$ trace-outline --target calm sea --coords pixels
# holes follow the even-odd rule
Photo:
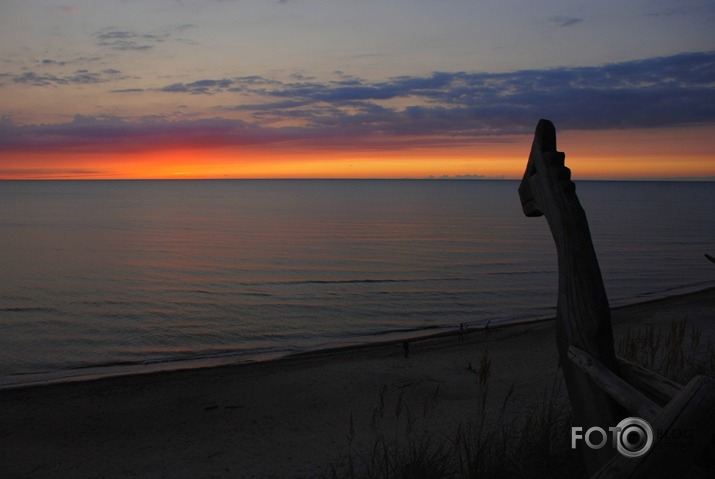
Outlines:
[[[179,367],[210,362],[251,360],[326,347],[365,342],[467,325],[538,319],[555,314],[557,279],[555,250],[544,218],[524,218],[516,193],[517,181],[281,181],[106,181],[0,182],[0,385],[155,367]],[[615,305],[715,285],[715,267],[702,256],[715,253],[715,182],[579,182],[576,188],[589,220],[611,304]]]

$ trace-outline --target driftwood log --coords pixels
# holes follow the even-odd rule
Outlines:
[[[565,154],[556,150],[556,131],[549,120],[539,120],[525,174],[518,190],[525,216],[545,216],[556,245],[559,276],[556,326],[557,344],[576,424],[586,429],[595,426],[607,430],[627,417],[636,416],[649,422],[655,437],[648,452],[636,459],[615,452],[613,448],[583,449],[587,472],[594,478],[629,478],[682,477],[712,444],[715,431],[715,379],[701,376],[693,378],[685,387],[632,363],[615,356],[609,306],[585,213],[580,204],[569,170],[564,164]]]
[[[549,120],[540,120],[537,126],[525,174],[518,191],[525,216],[545,216],[556,245],[559,275],[557,309],[557,345],[576,424],[586,429],[593,426],[604,427],[615,425],[626,416],[624,408],[614,400],[588,375],[568,358],[569,347],[573,346],[595,358],[608,370],[617,370],[610,316],[610,309],[585,212],[577,197],[570,171],[565,165],[565,154],[557,151],[555,127]],[[583,451],[588,472],[596,471],[614,455],[614,450],[605,448]]]

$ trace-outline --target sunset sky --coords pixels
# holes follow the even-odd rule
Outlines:
[[[334,178],[521,177],[538,118],[552,119],[575,178],[715,178],[715,4],[710,0],[605,0],[597,1],[547,0],[189,0],[1,0],[0,5],[0,178]]]

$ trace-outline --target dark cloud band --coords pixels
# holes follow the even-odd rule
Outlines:
[[[221,118],[198,120],[171,121],[155,116],[139,119],[76,117],[71,123],[17,126],[7,119],[0,121],[0,150],[110,148],[114,151],[158,148],[183,144],[202,147],[276,143],[308,145],[315,148],[348,145],[352,148],[389,146],[409,140],[417,144],[421,142],[462,143],[489,136],[530,133],[537,119],[547,117],[558,123],[561,129],[627,129],[715,123],[715,52],[700,52],[591,67],[577,67],[497,73],[438,72],[425,76],[404,76],[376,82],[352,78],[326,82],[299,78],[293,82],[283,82],[258,76],[195,80],[187,83],[175,83],[158,89],[154,94],[220,95],[225,102],[220,108],[227,114],[242,110],[250,119],[246,121]],[[55,77],[27,72],[11,79],[16,82],[37,85],[98,82],[120,72],[107,70],[97,73],[78,71],[68,77]],[[247,95],[256,97],[250,104],[230,102]],[[114,92],[132,94],[142,89],[124,88]]]
[[[467,131],[473,133],[522,133],[531,129],[534,117],[549,116],[570,128],[585,129],[654,127],[715,121],[715,51],[648,59],[594,67],[579,67],[497,73],[439,72],[423,77],[397,77],[380,83],[356,79],[328,82],[279,82],[258,77],[211,79],[168,85],[161,90],[168,93],[211,94],[234,92],[253,94],[264,103],[226,105],[226,109],[254,111],[256,120],[288,118],[316,126],[334,125],[337,129],[346,122],[366,126],[379,124],[395,133],[421,132],[427,128],[441,133]],[[401,108],[387,107],[385,101],[396,99],[410,99],[414,104]]]

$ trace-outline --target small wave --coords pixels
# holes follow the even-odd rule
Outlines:
[[[615,296],[611,299],[612,305],[623,306],[634,303],[632,302],[649,301],[684,294],[692,293],[715,286],[715,281],[710,280],[706,281],[702,281],[689,283],[681,285],[668,287],[650,291],[643,292],[630,296],[619,297]]]
[[[213,353],[199,354],[183,357],[169,357],[132,361],[118,361],[103,363],[79,365],[53,370],[11,374],[6,376],[0,376],[0,390],[19,388],[33,385],[76,382],[112,377],[178,370],[218,366],[223,365],[256,362],[280,358],[301,351],[296,348],[268,349],[256,348],[247,350],[225,351]]]
[[[420,283],[431,282],[454,281],[466,281],[473,280],[473,278],[456,277],[452,278],[426,278],[404,279],[387,278],[383,279],[370,279],[372,278],[360,279],[330,280],[323,280],[319,279],[313,280],[291,280],[239,283],[244,286],[283,285],[304,285],[327,284],[373,284],[396,283]]]
[[[256,348],[218,351],[214,352],[199,352],[186,356],[162,357],[147,359],[128,364],[126,365],[132,365],[141,366],[179,364],[193,362],[200,362],[227,359],[245,359],[249,361],[253,358],[269,354],[279,356],[283,356],[295,351],[298,348],[286,347],[281,348]]]
[[[384,330],[376,330],[366,333],[365,336],[373,336],[378,337],[388,335],[404,333],[411,333],[425,331],[431,331],[441,329],[446,329],[453,328],[453,325],[430,325],[426,326],[409,328],[400,328]]]
[[[675,292],[688,291],[695,291],[704,287],[712,286],[715,282],[709,280],[707,281],[703,281],[695,282],[673,287],[663,289],[662,292],[668,294]]]
[[[350,279],[348,280],[296,280],[276,281],[261,283],[255,283],[255,285],[263,284],[268,285],[302,285],[325,284],[358,284],[365,283],[369,284],[374,283],[389,283],[410,282],[414,282],[415,280],[378,279]]]
[[[30,313],[37,312],[46,313],[59,313],[60,311],[54,308],[42,307],[10,307],[8,308],[0,308],[0,312],[7,312]]]
[[[533,275],[554,274],[558,272],[555,270],[521,270],[519,271],[494,271],[486,273],[488,275],[508,275],[506,276],[515,275]]]
[[[191,293],[215,296],[221,295],[221,293],[216,291],[207,290],[201,289],[190,290]]]
[[[123,360],[101,363],[94,363],[74,365],[70,367],[56,371],[57,373],[88,370],[99,370],[126,367],[136,367],[160,365],[169,365],[173,364],[180,365],[184,363],[199,362],[221,359],[240,358],[249,358],[269,353],[273,353],[285,355],[291,352],[292,348],[249,348],[247,349],[224,350],[211,352],[203,351],[205,352],[197,351],[185,355],[163,356],[145,359],[127,360]]]

